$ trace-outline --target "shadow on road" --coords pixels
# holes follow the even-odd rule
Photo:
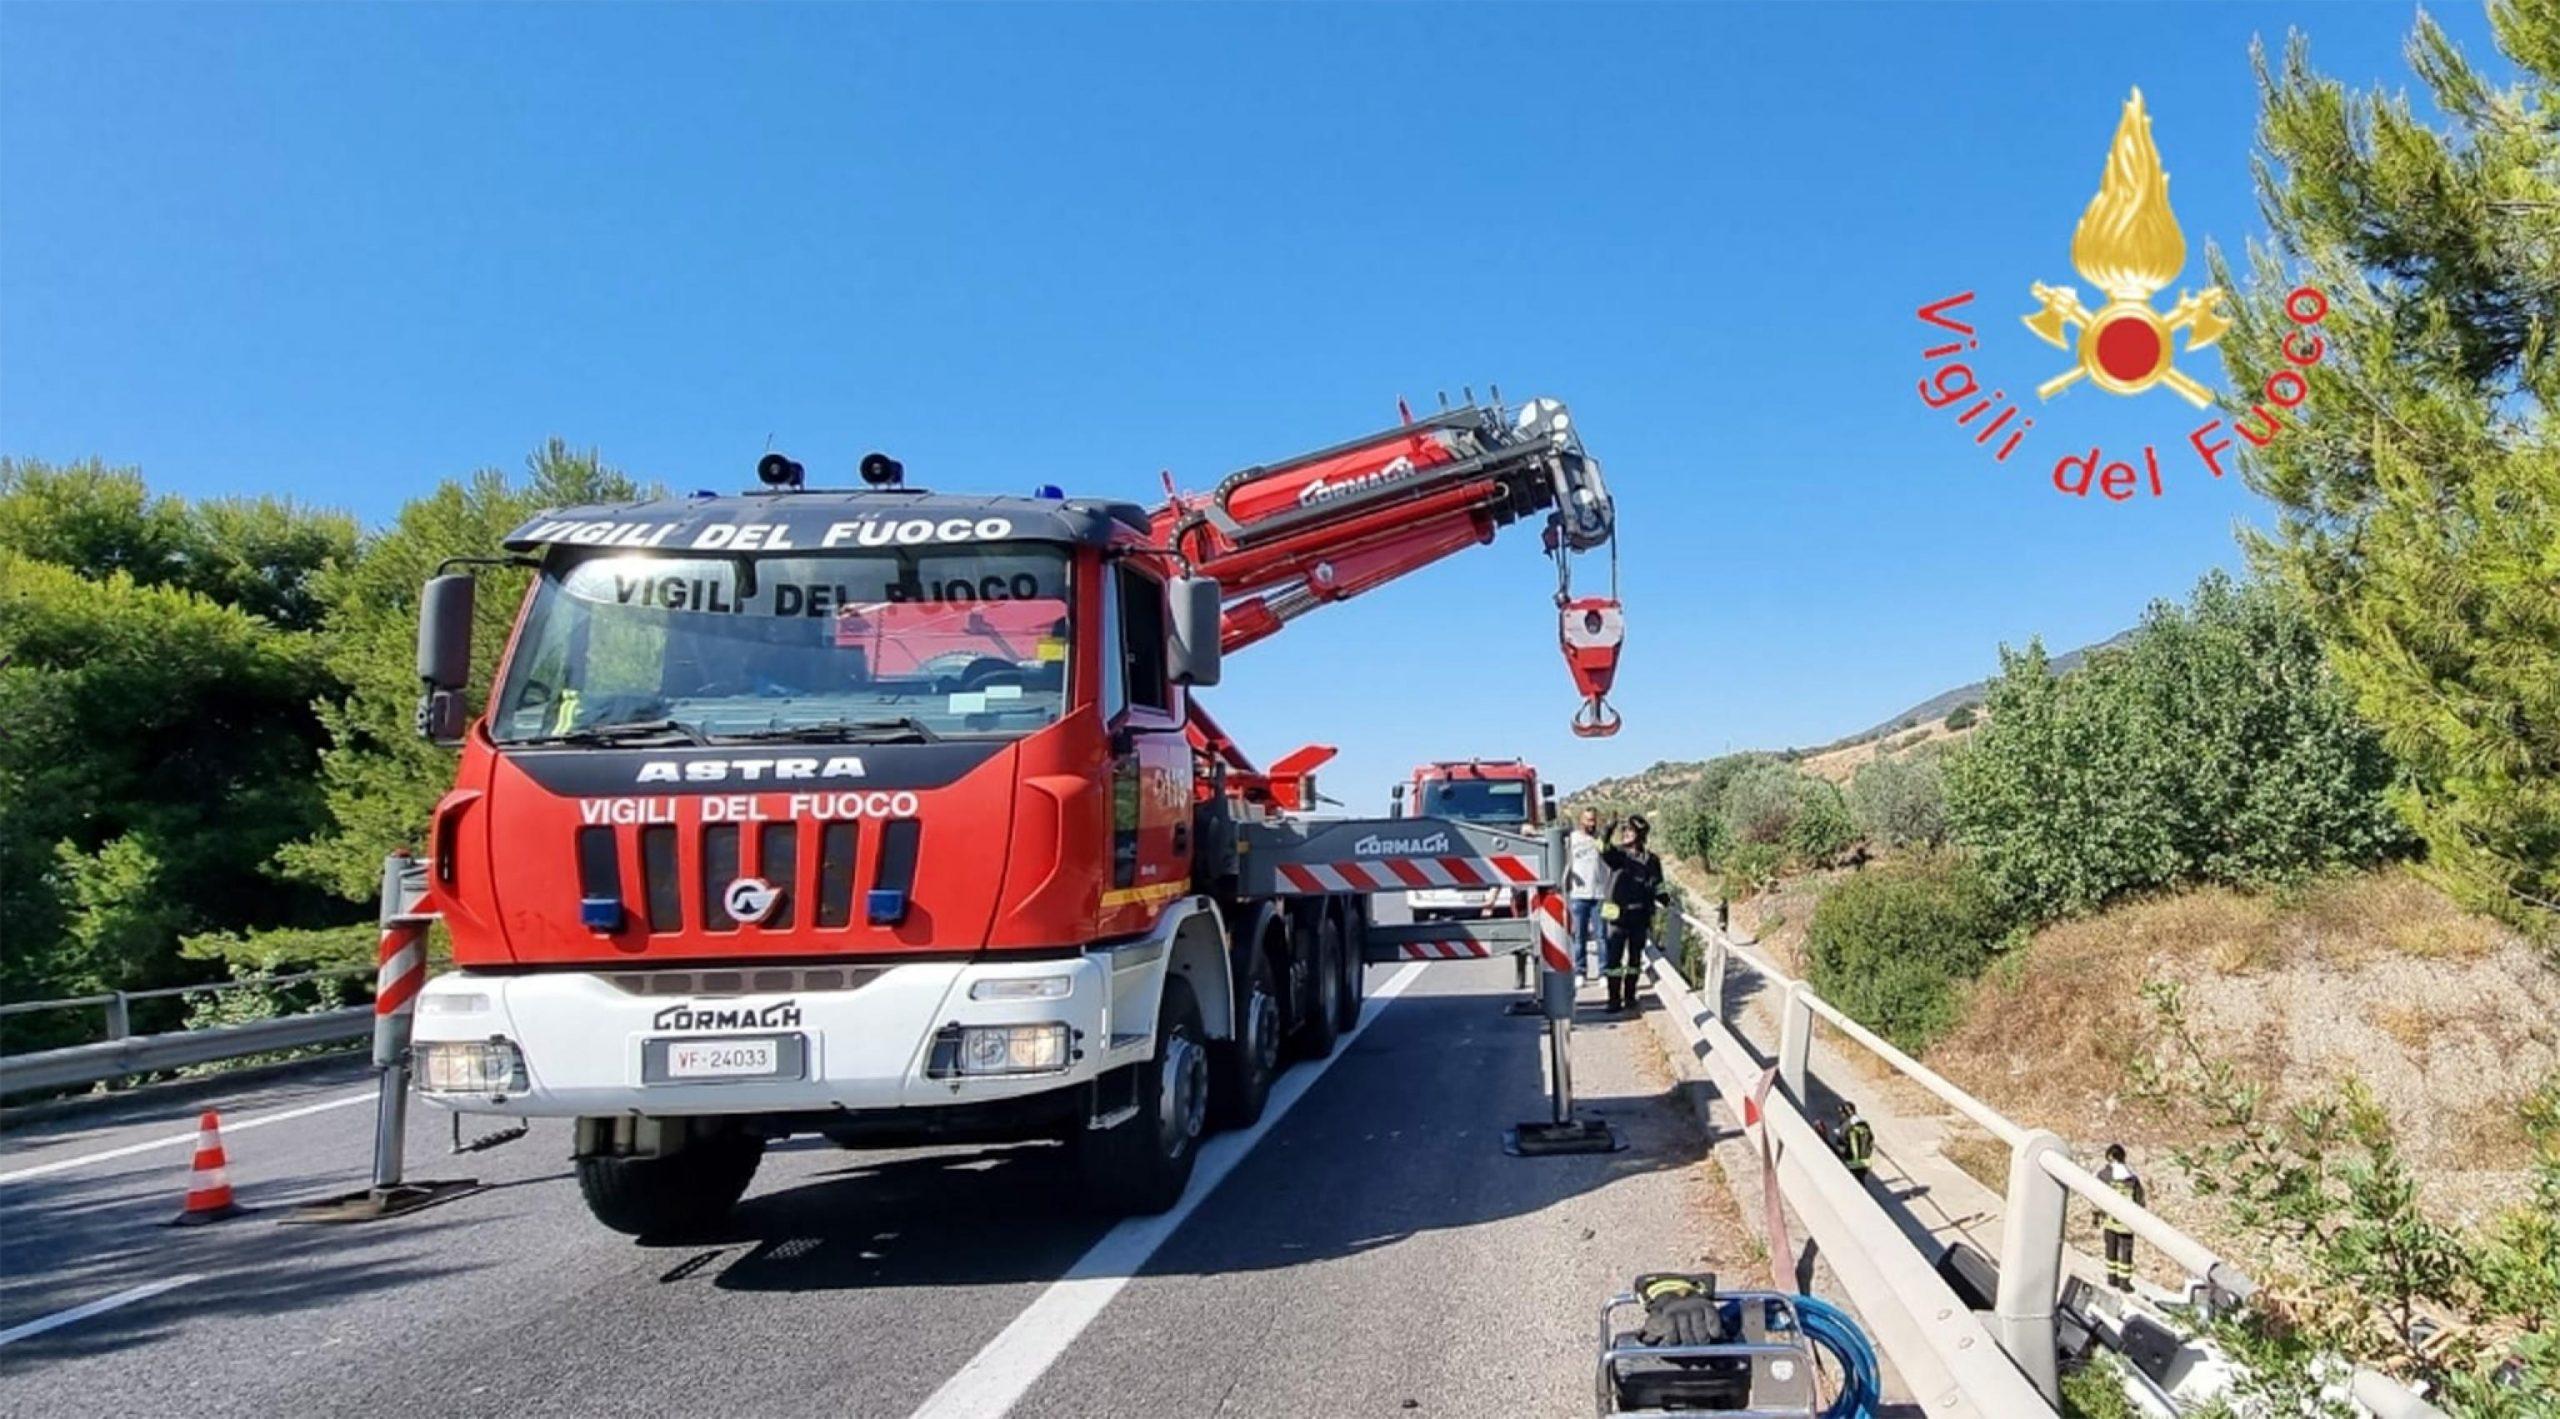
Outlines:
[[[108,1179],[68,1175],[12,1185],[0,1213],[0,1268],[8,1276],[9,1313],[18,1324],[137,1284],[193,1274],[201,1278],[153,1298],[14,1342],[1,1355],[0,1372],[18,1376],[50,1363],[122,1351],[151,1343],[209,1312],[244,1317],[274,1317],[325,1309],[371,1293],[394,1290],[480,1266],[457,1263],[439,1235],[479,1220],[460,1211],[403,1218],[394,1229],[279,1225],[285,1206],[268,1206],[211,1226],[181,1230],[164,1225],[179,1201],[173,1193],[166,1208],[140,1208]],[[343,1173],[288,1176],[260,1184],[262,1196],[307,1199],[344,1187]],[[77,1251],[44,1247],[46,1238],[77,1238]]]
[[[1545,1209],[1633,1174],[1691,1165],[1697,1156],[1654,1148],[1575,1158],[1513,1159],[1500,1152],[1501,1133],[1513,1123],[1547,1117],[1540,1064],[1541,1021],[1503,1016],[1500,995],[1408,995],[1354,1043],[1144,1268],[1148,1274],[1219,1274],[1300,1266],[1387,1247],[1419,1232],[1464,1228]],[[721,1288],[790,1291],[1047,1282],[1061,1276],[1113,1223],[1081,1211],[1064,1147],[1027,1143],[1007,1149],[874,1157],[852,1154],[843,1168],[780,1191],[749,1197],[723,1232],[666,1245],[672,1283],[704,1274],[706,1249],[735,1255],[715,1275]],[[1657,1096],[1584,1098],[1580,1112],[1607,1118],[1678,1108],[1668,1091]]]

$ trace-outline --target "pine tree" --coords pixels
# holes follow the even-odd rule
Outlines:
[[[2520,77],[2497,87],[2421,12],[2406,53],[2439,114],[2431,124],[2400,94],[2352,92],[2312,69],[2307,41],[2294,35],[2278,64],[2256,53],[2263,102],[2256,181],[2273,244],[2252,247],[2224,355],[2243,414],[2234,425],[2262,430],[2257,400],[2288,426],[2263,446],[2241,443],[2243,474],[2279,511],[2273,531],[2246,533],[2255,562],[2302,599],[2338,672],[2407,774],[2393,802],[2428,845],[2430,870],[2459,897],[2548,939],[2560,933],[2560,437],[2551,424],[2560,371],[2560,8],[2551,0],[2492,0],[2494,40]],[[2328,310],[2312,325],[2300,321],[2317,303],[2287,299],[2304,285],[2324,293]],[[2298,409],[2278,407],[2297,368],[2309,392]],[[2215,274],[2228,287],[2232,276],[2218,251]]]

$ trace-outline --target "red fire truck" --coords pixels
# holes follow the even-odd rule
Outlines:
[[[1394,785],[1391,813],[1457,820],[1533,835],[1543,833],[1555,816],[1554,787],[1542,783],[1535,768],[1518,758],[1435,761],[1415,768],[1410,784]],[[1407,904],[1414,921],[1525,915],[1526,892],[1503,886],[1466,886],[1438,881],[1407,892]]]
[[[1510,411],[1497,396],[1225,480],[1152,509],[1092,498],[959,496],[908,488],[894,459],[866,457],[863,490],[808,490],[790,459],[767,456],[760,491],[551,511],[506,537],[507,558],[535,570],[484,708],[466,706],[473,578],[452,568],[426,584],[420,625],[421,730],[461,749],[457,779],[429,825],[425,905],[450,935],[454,966],[419,996],[413,1057],[423,1097],[458,1111],[575,1119],[575,1168],[590,1208],[607,1227],[647,1235],[714,1220],[744,1193],[769,1139],[814,1132],[849,1146],[1049,1137],[1066,1141],[1093,1201],[1116,1211],[1162,1210],[1182,1194],[1204,1129],[1253,1122],[1287,1055],[1322,1056],[1359,1017],[1365,959],[1395,959],[1412,928],[1370,924],[1366,893],[1402,889],[1418,869],[1509,889],[1555,880],[1537,839],[1443,818],[1331,820],[1310,815],[1319,745],[1262,770],[1218,728],[1195,692],[1218,681],[1222,653],[1534,518],[1557,567],[1561,636],[1588,700],[1577,722],[1600,727],[1616,643],[1567,584],[1574,555],[1611,546],[1615,514],[1565,407],[1544,399]]]

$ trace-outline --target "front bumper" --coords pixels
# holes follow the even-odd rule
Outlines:
[[[1510,888],[1435,888],[1406,892],[1407,906],[1414,912],[1481,914],[1507,914],[1512,902]]]
[[[1143,1037],[1109,1050],[1109,978],[1104,961],[1087,957],[996,963],[922,962],[890,966],[848,987],[711,994],[666,994],[666,979],[651,972],[448,973],[429,982],[419,999],[413,1039],[419,1044],[509,1040],[523,1056],[522,1087],[482,1092],[423,1092],[427,1101],[459,1110],[531,1117],[746,1114],[929,1107],[1026,1097],[1087,1082],[1108,1068],[1142,1056]],[[932,1077],[935,1039],[948,1027],[1051,1024],[1068,1027],[1064,1066],[1039,1074]],[[664,1042],[778,1037],[800,1042],[779,1052],[798,1069],[794,1078],[668,1079]],[[1069,991],[1060,999],[972,1000],[971,989],[984,981],[1065,976]]]

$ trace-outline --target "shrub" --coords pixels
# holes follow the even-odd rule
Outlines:
[[[1857,829],[1872,842],[1896,848],[1933,848],[1943,843],[1947,832],[1946,788],[1939,758],[1934,756],[1872,760],[1860,768],[1850,783],[1847,798]]]
[[[1804,795],[1800,785],[1808,776],[1789,765],[1775,762],[1752,765],[1736,775],[1722,794],[1719,816],[1729,837],[1738,844],[1782,845],[1803,807]]]
[[[1830,866],[1846,853],[1858,836],[1855,823],[1839,788],[1824,780],[1803,775],[1797,787],[1799,809],[1785,836],[1783,847],[1798,861],[1815,866]]]
[[[1754,843],[1736,843],[1727,847],[1719,866],[1726,885],[1732,894],[1739,897],[1748,897],[1773,881],[1784,859],[1783,851],[1776,844]]]
[[[1961,1007],[1962,990],[1988,963],[2009,922],[1981,874],[1965,862],[1943,859],[1857,875],[1839,883],[1817,904],[1807,935],[1811,982],[1823,997],[1909,1051],[1923,1050],[1954,1023]]]
[[[1961,705],[1947,715],[1944,722],[1946,728],[1951,731],[1964,729],[1973,725],[1977,719],[1977,713],[1971,705]]]
[[[2329,672],[2309,626],[2264,586],[2237,585],[2217,572],[2200,582],[2188,606],[2156,603],[2129,641],[2067,676],[2054,677],[2040,647],[2003,655],[2003,672],[1988,687],[1989,721],[1947,761],[1947,798],[1952,837],[1976,850],[1995,891],[2011,909],[2037,917],[2077,914],[2136,888],[2193,883],[2263,885],[2335,867],[2366,865],[2401,849],[2407,840],[2384,800],[2394,772],[2376,733],[2358,717]]]

